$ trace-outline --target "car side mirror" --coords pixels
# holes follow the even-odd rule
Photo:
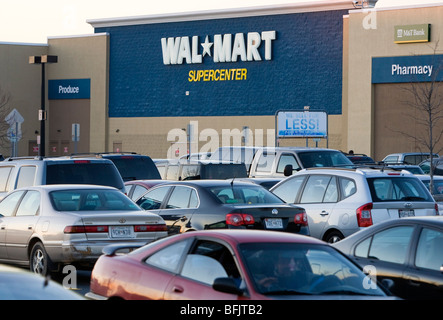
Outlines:
[[[221,277],[223,278],[216,278],[212,286],[214,290],[221,292],[239,295],[243,295],[243,290],[239,289],[233,278],[225,277]]]
[[[289,164],[285,166],[284,169],[284,176],[286,176],[287,177],[292,175],[293,171],[293,166],[290,164]]]

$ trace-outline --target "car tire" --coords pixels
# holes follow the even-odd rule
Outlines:
[[[324,241],[328,243],[334,243],[339,241],[343,239],[344,239],[344,237],[342,233],[336,230],[329,233],[325,236]]]
[[[34,273],[39,274],[43,276],[48,276],[53,268],[53,265],[42,243],[37,241],[32,248],[29,258],[29,263],[30,271]]]

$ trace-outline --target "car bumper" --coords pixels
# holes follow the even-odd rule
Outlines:
[[[103,248],[111,244],[118,243],[127,243],[133,245],[143,246],[155,240],[156,239],[148,240],[142,240],[138,239],[137,241],[127,241],[127,240],[119,242],[115,241],[110,241],[94,242],[90,241],[78,242],[65,242],[59,247],[47,247],[47,250],[52,262],[56,263],[69,264],[76,264],[93,265],[98,258],[103,254]]]

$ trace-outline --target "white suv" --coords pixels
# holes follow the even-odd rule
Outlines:
[[[322,169],[305,169],[280,182],[269,190],[288,203],[294,203],[306,210],[311,236],[330,242],[335,242],[361,229],[385,220],[400,218],[408,216],[431,216],[438,215],[438,207],[432,196],[421,181],[412,174],[404,170],[400,172],[388,169],[341,169],[326,168]]]

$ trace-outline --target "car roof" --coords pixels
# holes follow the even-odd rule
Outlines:
[[[320,244],[325,244],[324,242],[318,239],[308,236],[286,232],[265,230],[256,230],[234,229],[215,229],[213,230],[205,230],[195,231],[188,233],[190,236],[194,236],[201,237],[215,235],[239,243],[264,242],[268,243],[273,242],[292,242],[297,243]]]
[[[244,186],[258,186],[258,185],[252,182],[248,181],[244,181],[240,180],[243,178],[234,179],[236,178],[225,179],[208,179],[192,180],[172,181],[174,180],[167,181],[166,179],[165,183],[162,183],[161,186],[170,185],[177,185],[200,186],[204,187],[219,186],[227,186],[231,184],[231,181],[235,187],[239,185]]]
[[[367,177],[374,176],[385,176],[389,175],[396,176],[414,176],[413,174],[407,171],[401,171],[390,169],[387,167],[378,168],[361,166],[361,167],[358,166],[354,168],[348,168],[326,167],[320,168],[316,167],[303,169],[294,174],[293,176],[304,173],[313,174],[317,174],[321,173],[326,174],[345,174],[367,176]]]
[[[119,190],[115,188],[114,187],[101,185],[83,184],[53,184],[49,185],[43,185],[29,186],[18,189],[15,190],[28,189],[39,190],[37,189],[48,191],[59,190],[63,190],[84,189],[92,189],[113,190]]]

